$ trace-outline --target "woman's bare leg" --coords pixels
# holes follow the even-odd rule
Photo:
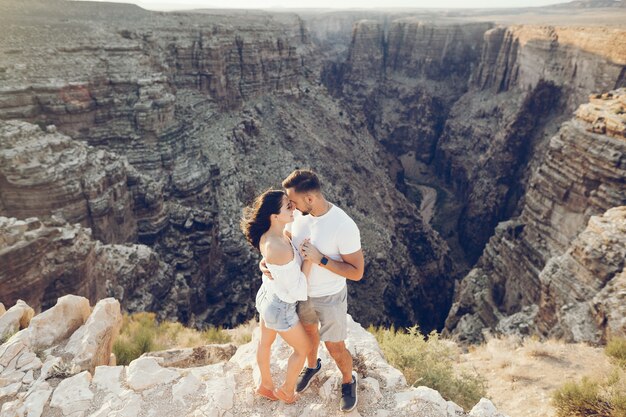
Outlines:
[[[277,331],[267,328],[263,319],[260,320],[261,336],[258,345],[256,357],[261,376],[261,386],[262,386],[270,390],[274,390],[274,385],[272,380],[270,368],[270,359],[271,347],[276,337]]]
[[[287,394],[291,396],[295,393],[295,387],[299,373],[301,371],[308,353],[310,351],[311,345],[308,335],[306,333],[302,324],[299,323],[288,331],[283,332],[279,332],[280,336],[294,349],[290,357],[289,357],[285,381],[281,387],[282,390]]]

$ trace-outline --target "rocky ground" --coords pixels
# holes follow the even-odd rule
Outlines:
[[[388,365],[383,358],[374,337],[349,317],[349,348],[352,354],[360,358],[359,406],[348,415],[339,411],[337,394],[340,377],[324,350],[320,351],[324,371],[294,406],[255,397],[253,391],[260,378],[255,363],[255,352],[258,335],[258,327],[251,342],[235,350],[231,345],[220,345],[194,349],[192,356],[197,358],[189,362],[189,352],[181,351],[151,355],[147,354],[131,362],[129,366],[115,366],[111,348],[121,326],[122,319],[119,302],[111,298],[101,300],[92,309],[86,298],[68,295],[60,298],[55,306],[38,315],[22,301],[5,312],[1,304],[0,333],[14,335],[0,346],[0,412],[3,417],[117,416],[121,417],[179,415],[199,417],[246,416],[388,416],[457,417],[462,416],[503,417],[488,399],[482,399],[468,414],[457,405],[442,398],[437,391],[424,387],[410,388],[398,370]],[[272,350],[272,370],[277,383],[283,377],[290,349],[279,337]]]

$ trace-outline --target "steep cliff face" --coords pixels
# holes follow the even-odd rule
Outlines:
[[[614,285],[621,285],[617,275],[623,270],[621,210],[607,212],[604,218],[590,221],[587,232],[580,235],[592,215],[602,215],[606,210],[626,204],[626,192],[624,187],[626,144],[624,133],[625,90],[621,89],[592,99],[590,104],[581,106],[574,119],[563,124],[557,135],[550,140],[548,151],[542,163],[531,177],[523,209],[519,217],[499,224],[477,265],[462,282],[455,302],[446,323],[446,327],[461,338],[476,340],[482,327],[494,327],[500,320],[535,304],[540,306],[537,320],[540,330],[546,333],[553,332],[573,339],[599,341],[606,332],[606,321],[600,320],[594,324],[585,318],[583,326],[593,326],[593,331],[585,330],[584,335],[573,329],[577,325],[570,320],[561,318],[573,301],[588,303],[602,291],[609,291],[609,281],[615,279]],[[602,246],[601,254],[593,254],[597,246]],[[611,229],[618,237],[611,236],[611,232],[603,232],[604,228]],[[589,307],[584,304],[577,306],[588,312]],[[537,310],[526,309],[526,313],[537,314]],[[606,263],[601,269],[597,264]],[[588,236],[597,235],[595,240]]]
[[[459,221],[459,232],[466,251],[472,259],[477,259],[497,222],[513,215],[518,201],[524,192],[530,171],[540,163],[548,138],[565,118],[593,92],[607,91],[620,86],[624,81],[626,59],[623,29],[605,28],[574,28],[515,26],[505,28],[499,27],[487,31],[480,64],[472,76],[469,91],[454,105],[438,143],[435,164],[439,175],[447,179],[462,197],[465,207]]]
[[[97,151],[58,133],[44,133],[38,126],[21,122],[0,122],[0,208],[4,215],[25,219],[31,217],[57,215],[72,223],[80,223],[91,228],[95,237],[105,242],[119,243],[133,241],[137,239],[137,222],[133,210],[133,197],[130,185],[130,169],[122,158],[104,151]]]
[[[363,114],[370,131],[389,151],[398,156],[413,151],[419,160],[430,162],[434,154],[436,143],[452,104],[465,92],[469,76],[480,55],[483,33],[492,26],[488,23],[468,24],[425,24],[414,18],[395,19],[387,25],[383,22],[364,20],[355,24],[347,59],[343,62],[327,62],[322,71],[322,80],[332,93],[343,98],[354,113]]]
[[[626,332],[626,307],[623,301],[623,295],[626,290],[626,274],[624,262],[626,258],[626,206],[609,209],[603,216],[594,216],[590,218],[587,228],[575,239],[564,254],[550,259],[540,274],[541,292],[536,320],[538,330],[547,336],[560,338],[570,341],[585,341],[597,343],[606,343],[611,337],[622,337]]]

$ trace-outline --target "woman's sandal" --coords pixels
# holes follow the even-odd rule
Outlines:
[[[278,397],[273,393],[275,392],[271,390],[262,386],[260,386],[256,389],[255,393],[260,396],[272,401],[274,401],[278,400]]]
[[[283,391],[282,389],[278,388],[273,391],[273,395],[286,404],[292,404],[296,402],[299,398],[299,394],[295,393],[290,396]]]

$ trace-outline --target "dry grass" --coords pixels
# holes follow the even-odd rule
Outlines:
[[[553,340],[542,341],[532,338],[523,340],[513,337],[494,338],[462,355],[460,369],[474,369],[488,381],[487,395],[501,412],[512,417],[556,416],[556,410],[551,402],[551,395],[567,381],[575,381],[580,379],[582,375],[599,378],[610,374],[612,367],[608,357],[604,354],[603,349],[582,344],[568,344]]]
[[[584,417],[626,417],[626,373],[617,366],[611,374],[600,379],[584,377],[579,381],[567,382],[553,394],[553,403],[556,409],[556,416],[561,417],[577,416]]]
[[[370,327],[368,330],[375,335],[387,361],[403,373],[408,383],[415,386],[426,386],[436,390],[446,399],[453,401],[466,409],[473,407],[485,394],[485,381],[472,370],[455,373],[454,369],[459,359],[460,352],[458,346],[450,341],[440,339],[437,333],[431,332],[426,339],[416,328],[411,328],[404,331],[397,331],[393,328],[387,329]]]
[[[252,319],[247,322],[238,326],[233,329],[223,329],[223,332],[229,335],[231,338],[231,342],[239,346],[248,343],[252,340],[252,336],[254,329],[260,324],[254,319]]]
[[[133,360],[147,352],[169,349],[195,347],[210,344],[219,344],[231,342],[238,344],[247,343],[251,338],[251,327],[250,322],[236,329],[226,330],[211,326],[201,331],[186,327],[177,322],[157,322],[155,313],[142,312],[131,315],[124,315],[122,328],[118,337],[114,343],[113,349],[118,365],[127,365]]]
[[[615,364],[623,368],[626,368],[626,338],[622,337],[616,337],[609,340],[605,349],[606,354],[610,357]]]

